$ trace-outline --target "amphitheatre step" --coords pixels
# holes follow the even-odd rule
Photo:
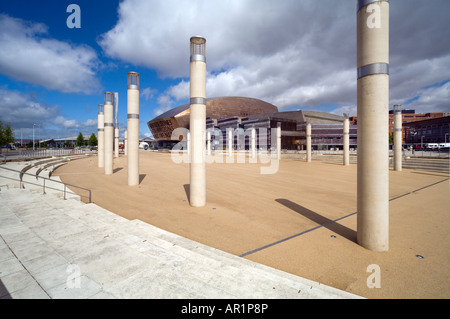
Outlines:
[[[60,256],[68,262],[80,265],[84,277],[93,280],[103,293],[118,298],[134,298],[138,297],[157,298],[306,298],[353,298],[357,296],[264,266],[195,242],[157,228],[138,220],[130,221],[93,204],[86,204],[73,200],[60,200],[53,196],[33,194],[26,190],[15,189],[0,193],[0,197],[6,204],[0,216],[16,214],[18,220],[35,234],[33,238],[41,245],[47,243],[47,254]],[[56,288],[49,288],[48,293],[51,297],[58,292]],[[40,279],[43,273],[35,272],[32,277]],[[41,286],[45,286],[45,282],[40,282]],[[23,255],[24,251],[16,252]]]

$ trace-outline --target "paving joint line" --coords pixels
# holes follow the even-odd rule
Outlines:
[[[297,234],[292,235],[264,246],[255,249],[242,254],[238,257],[245,257],[251,254],[258,252],[276,245],[289,240],[300,236],[310,232],[338,221],[357,214],[357,212],[354,212],[339,218],[317,226]],[[405,196],[410,195],[424,189],[431,187],[449,180],[450,178],[445,179],[412,191],[395,197],[390,199],[389,198],[389,202],[400,198]]]

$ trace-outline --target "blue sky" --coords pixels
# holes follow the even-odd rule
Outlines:
[[[126,90],[127,72],[136,70],[140,75],[140,136],[150,135],[146,122],[168,109],[187,102],[189,91],[189,37],[202,34],[207,40],[207,96],[245,96],[258,98],[278,106],[280,110],[310,109],[338,114],[347,113],[356,116],[356,0],[340,0],[338,7],[335,0],[209,0],[68,0],[18,1],[0,2],[0,121],[11,124],[17,137],[31,137],[33,124],[38,124],[41,138],[74,136],[81,132],[86,136],[97,131],[97,106],[103,103],[103,92],[119,92],[119,123],[122,136],[126,123]],[[450,43],[450,27],[447,15],[450,10],[450,2],[446,0],[419,1],[415,0],[391,0],[391,17],[390,105],[401,104],[418,112],[450,111]],[[66,10],[69,4],[78,4],[81,10],[81,28],[68,28],[66,21],[70,14]]]

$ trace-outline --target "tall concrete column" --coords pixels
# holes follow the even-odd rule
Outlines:
[[[227,132],[227,142],[228,152],[228,156],[231,157],[233,156],[233,129],[229,128],[228,128],[226,132]]]
[[[187,139],[186,144],[187,152],[189,160],[189,164],[191,161],[191,156],[190,158],[191,150],[191,145],[190,132],[187,132]]]
[[[347,167],[350,163],[349,150],[349,115],[345,113],[344,116],[345,117],[343,125],[343,156],[344,156],[343,160],[343,164]]]
[[[358,137],[357,195],[357,243],[371,251],[387,251],[389,247],[389,127],[389,2],[385,0],[359,0],[357,11],[357,68],[358,72],[357,87]]]
[[[104,145],[105,147],[104,140],[104,105],[102,104],[103,105],[98,105],[98,137],[97,139],[98,143],[97,147],[98,161],[98,167],[100,168],[104,168],[105,164],[105,154]]]
[[[126,157],[128,153],[127,144],[127,130],[125,130],[124,133],[124,154]]]
[[[119,135],[118,116],[118,92],[114,93],[114,115],[115,119],[114,124],[115,122],[114,129],[114,157],[119,157]]]
[[[394,170],[397,171],[402,171],[402,144],[403,140],[402,131],[402,114],[401,105],[394,105],[394,166]]]
[[[105,174],[110,176],[113,172],[113,132],[114,128],[113,117],[113,93],[105,92],[104,97],[104,115],[105,119],[104,128],[104,136],[105,142],[104,140],[105,147],[104,145],[105,157]]]
[[[279,122],[277,122],[277,128],[276,132],[277,142],[277,159],[280,160],[281,158],[281,123]]]
[[[198,36],[190,37],[190,123],[191,145],[190,178],[190,205],[194,207],[201,207],[206,205],[206,186],[205,147],[206,125],[206,39]]]
[[[312,149],[311,142],[311,123],[308,122],[306,128],[306,160],[307,162],[311,162],[311,147]]]
[[[251,129],[251,158],[254,159],[256,158],[256,129],[254,125],[253,125]]]
[[[209,157],[211,154],[211,132],[209,131],[207,131],[207,153]]]
[[[137,186],[139,183],[139,74],[135,72],[128,72],[127,106],[127,146],[128,180],[128,186]]]

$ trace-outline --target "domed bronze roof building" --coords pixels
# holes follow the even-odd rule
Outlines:
[[[206,117],[212,119],[220,119],[234,117],[239,117],[244,118],[250,115],[279,112],[276,106],[257,99],[242,97],[222,97],[207,99],[206,106]],[[160,115],[154,119],[148,122],[148,126],[153,136],[157,140],[170,140],[172,131],[179,127],[189,129],[190,104],[188,103],[174,108]]]
[[[328,113],[313,111],[295,111],[279,112],[276,106],[258,99],[243,97],[220,97],[207,99],[206,106],[206,129],[220,131],[223,141],[219,144],[221,148],[226,144],[225,138],[227,129],[244,131],[253,127],[257,129],[267,129],[259,131],[267,135],[267,145],[270,146],[270,128],[276,128],[280,122],[282,133],[282,148],[290,150],[301,149],[306,143],[306,135],[305,130],[307,121],[312,124],[312,144],[315,149],[321,148],[326,149],[330,147],[342,147],[342,137],[344,117]],[[158,148],[171,148],[176,141],[171,139],[173,130],[177,128],[184,128],[189,129],[190,104],[188,103],[172,109],[160,115],[147,123],[152,135],[158,143]],[[356,126],[350,130],[350,145],[356,146]],[[235,148],[238,148],[237,137],[235,137]],[[248,150],[248,140],[245,146]]]

